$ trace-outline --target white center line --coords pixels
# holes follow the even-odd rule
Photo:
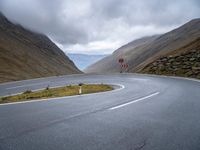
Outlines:
[[[138,99],[133,100],[133,101],[122,104],[114,107],[109,108],[109,110],[112,110],[120,108],[134,103],[144,100],[159,94],[161,92],[156,92],[154,93],[149,95]]]

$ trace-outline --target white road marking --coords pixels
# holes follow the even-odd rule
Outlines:
[[[12,87],[6,88],[7,90],[12,89],[23,87],[27,87],[35,85],[40,85],[50,83],[49,80],[48,82],[36,83],[29,84],[23,85]]]
[[[133,100],[133,101],[122,104],[114,107],[109,108],[109,110],[114,110],[128,105],[139,102],[140,101],[144,100],[159,94],[161,92],[156,92],[154,93],[149,95],[138,99]]]
[[[186,77],[174,76],[158,75],[154,74],[145,74],[133,73],[131,74],[141,76],[154,77],[160,77],[167,78],[171,79],[169,78],[174,79],[178,79],[187,80],[191,81],[200,82],[200,79],[190,78]]]

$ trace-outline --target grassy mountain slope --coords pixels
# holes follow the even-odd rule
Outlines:
[[[0,82],[4,82],[11,81],[42,77],[70,74],[75,73],[80,73],[80,72],[69,58],[47,37],[44,35],[33,32],[26,29],[19,25],[14,24],[9,21],[1,14],[0,15],[0,73]]]
[[[130,61],[134,56],[135,55],[136,57],[139,52],[140,54],[140,47],[149,43],[156,39],[156,38],[160,36],[157,35],[155,36],[145,37],[131,42],[121,47],[115,51],[114,50],[113,54],[106,57],[88,67],[84,70],[87,73],[91,73],[96,72],[94,73],[109,72],[118,72],[120,71],[120,67],[118,61],[118,59],[122,57],[124,58],[126,62]],[[132,52],[132,53],[130,56],[129,53]]]

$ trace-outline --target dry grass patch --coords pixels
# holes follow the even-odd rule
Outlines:
[[[38,99],[42,99],[60,97],[67,96],[78,95],[79,93],[79,86],[77,85],[68,85],[68,86],[56,88],[51,88],[47,87],[46,89],[38,91],[33,92],[28,90],[29,91],[25,91],[24,93],[12,96],[1,97],[0,99],[0,103],[16,102],[29,100]],[[82,87],[82,94],[86,94],[93,93],[101,92],[113,90],[113,89],[111,86],[103,84],[83,84]]]

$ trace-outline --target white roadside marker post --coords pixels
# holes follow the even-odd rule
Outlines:
[[[82,93],[82,89],[80,85],[79,92],[80,96]]]
[[[82,93],[82,87],[83,83],[79,83],[79,95],[83,94]]]

